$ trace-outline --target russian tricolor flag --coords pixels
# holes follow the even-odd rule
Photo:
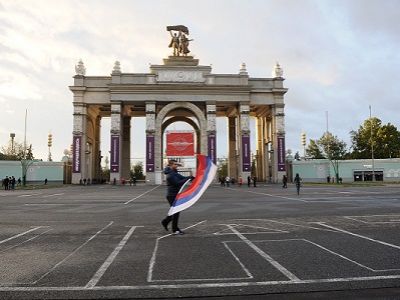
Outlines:
[[[176,197],[174,202],[169,211],[168,214],[170,216],[187,208],[193,205],[202,195],[210,184],[214,178],[217,170],[217,167],[208,156],[197,154],[198,165],[196,175],[196,177],[188,189],[182,191],[183,187]]]

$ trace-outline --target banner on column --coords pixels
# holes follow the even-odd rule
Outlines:
[[[119,148],[120,136],[118,135],[112,135],[111,138],[111,162],[110,166],[111,168],[111,172],[115,173],[119,172]]]
[[[250,137],[248,136],[242,136],[242,170],[246,172],[250,172],[251,170],[250,148]]]
[[[154,136],[147,136],[146,139],[146,172],[154,172],[154,163],[155,165],[154,158]]]
[[[214,164],[216,164],[216,136],[213,134],[212,134],[208,136],[208,155]]]
[[[194,133],[191,131],[170,131],[166,133],[166,142],[167,146],[166,151],[166,155],[169,157],[175,157],[194,156]]]
[[[285,156],[285,137],[279,137],[277,138],[278,146],[278,171],[286,171]]]
[[[81,145],[82,137],[80,136],[73,136],[73,168],[72,172],[75,173],[80,173],[81,171]]]

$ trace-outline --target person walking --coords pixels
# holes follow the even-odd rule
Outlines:
[[[253,186],[256,187],[257,187],[257,178],[255,175],[253,178]]]
[[[282,180],[283,186],[281,187],[286,188],[287,188],[287,176],[285,175],[284,174]]]
[[[195,178],[192,176],[185,177],[178,173],[178,166],[182,166],[175,160],[169,160],[168,165],[164,170],[164,172],[167,176],[167,193],[166,197],[168,202],[171,207],[180,189],[187,180],[192,180]],[[178,228],[179,215],[179,211],[171,216],[167,216],[160,222],[166,231],[169,231],[168,228],[169,223],[172,221],[172,231],[174,235],[181,235],[185,233]]]
[[[247,178],[247,184],[249,188],[251,185],[251,179],[250,174]]]
[[[297,194],[298,196],[300,192],[301,180],[301,179],[298,173],[296,173],[296,175],[294,179],[294,182],[296,186]]]

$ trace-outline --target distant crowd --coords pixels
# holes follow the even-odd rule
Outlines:
[[[238,184],[240,186],[244,185],[243,184],[243,178],[241,177],[237,180],[228,176],[224,177],[219,177],[219,181],[221,186],[225,186],[229,187],[232,183],[232,185]],[[247,184],[249,188],[253,183],[254,188],[255,187],[257,186],[257,179],[254,175],[253,177],[249,176],[247,178]]]
[[[16,185],[19,186],[21,185],[21,177],[20,179],[19,177],[17,181],[14,176],[6,176],[6,177],[2,179],[2,188],[3,186],[5,190],[14,190]]]

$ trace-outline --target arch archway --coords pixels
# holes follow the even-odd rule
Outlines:
[[[163,107],[157,115],[155,122],[155,149],[160,149],[160,151],[157,151],[155,157],[155,169],[161,171],[163,167],[162,164],[162,147],[163,125],[165,122],[169,122],[170,119],[165,119],[172,114],[177,111],[184,112],[185,115],[177,116],[173,116],[177,118],[182,117],[186,120],[190,120],[189,116],[195,117],[199,124],[198,126],[193,120],[187,121],[197,125],[193,128],[198,128],[198,132],[197,136],[198,142],[198,150],[200,150],[200,153],[207,154],[207,121],[203,111],[199,107],[192,103],[188,102],[172,102]]]

